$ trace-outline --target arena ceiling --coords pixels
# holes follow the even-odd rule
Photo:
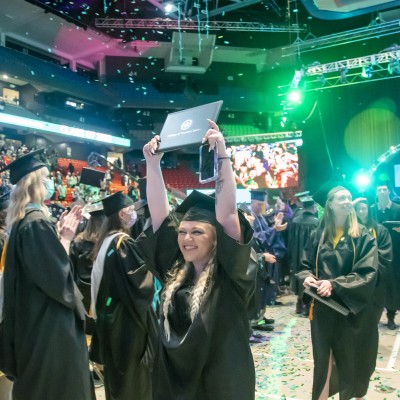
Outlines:
[[[107,73],[117,78],[121,71],[121,59],[127,65],[131,65],[132,60],[140,60],[140,70],[134,74],[150,82],[163,75],[168,81],[172,75],[201,75],[215,62],[224,68],[214,68],[213,77],[220,85],[258,86],[255,76],[264,76],[263,81],[272,86],[288,83],[299,64],[307,65],[329,62],[374,54],[397,45],[400,41],[399,35],[400,1],[370,0],[347,1],[343,0],[211,0],[173,0],[169,2],[161,0],[15,0],[4,2],[0,11],[0,31],[2,41],[12,40],[57,57],[66,64],[98,69],[103,59],[115,60],[115,68],[109,61]],[[164,10],[168,2],[173,7],[169,13]],[[189,65],[182,63],[182,59],[189,60]],[[162,60],[161,64],[154,60]]]

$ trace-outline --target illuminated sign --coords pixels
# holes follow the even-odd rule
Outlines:
[[[12,125],[39,130],[65,136],[76,137],[82,139],[126,147],[130,147],[130,139],[123,138],[104,133],[63,125],[51,123],[43,121],[26,118],[4,113],[0,113],[0,122]]]

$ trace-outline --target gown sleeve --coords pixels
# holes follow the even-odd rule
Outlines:
[[[318,242],[316,238],[317,236],[317,232],[315,229],[311,234],[308,240],[306,240],[300,259],[300,263],[299,270],[295,275],[297,279],[301,282],[305,280],[308,276],[316,277],[313,271],[315,270],[316,250],[317,250]]]
[[[69,308],[74,309],[76,305],[76,301],[77,289],[74,282],[69,258],[50,223],[42,219],[38,219],[25,226],[19,233],[20,255],[25,270],[35,283],[47,296]]]
[[[145,326],[146,322],[146,314],[149,310],[151,306],[153,295],[153,276],[149,271],[143,259],[137,250],[135,242],[130,238],[124,238],[121,242],[116,254],[117,260],[117,265],[121,270],[121,274],[114,274],[116,281],[116,285],[120,292],[121,300],[132,315],[138,322]]]
[[[379,272],[383,279],[391,275],[392,263],[393,260],[392,243],[391,237],[387,228],[382,225],[378,224],[377,233],[377,239],[376,237],[378,249]]]
[[[333,293],[339,297],[352,313],[357,314],[368,302],[372,297],[375,289],[378,273],[378,254],[376,241],[365,228],[358,239],[352,239],[356,242],[355,246],[356,250],[353,266],[351,272],[346,275],[339,276],[331,280]]]
[[[159,229],[154,234],[152,227],[150,227],[141,234],[136,241],[138,248],[144,259],[147,266],[160,282],[165,283],[169,269],[173,266],[178,258],[182,257],[178,244],[178,223],[175,217],[171,213],[163,222]]]
[[[254,283],[256,273],[257,265],[256,263],[250,263],[251,242],[253,234],[253,231],[250,225],[241,212],[239,212],[239,216],[241,231],[243,238],[243,244],[239,243],[225,233],[222,226],[217,222],[217,255],[218,265],[224,269],[229,278],[242,288],[247,288],[249,284],[253,285]]]

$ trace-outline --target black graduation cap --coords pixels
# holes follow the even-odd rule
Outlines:
[[[45,148],[42,148],[23,155],[12,162],[0,170],[1,173],[6,170],[10,170],[10,182],[15,185],[19,180],[29,173],[39,169],[47,165],[43,161],[39,160],[36,156],[45,151]]]
[[[62,205],[56,204],[51,204],[47,206],[50,212],[52,217],[58,221],[60,218],[62,214],[66,209]]]
[[[315,202],[312,196],[307,195],[299,198],[299,200],[302,204],[304,208],[307,208],[312,206],[316,203]]]
[[[134,205],[135,209],[138,215],[141,215],[145,213],[145,209],[147,205],[148,205],[147,200],[139,200],[134,203]]]
[[[194,190],[175,210],[177,213],[182,214],[182,220],[187,221],[199,221],[211,224],[215,226],[217,221],[216,222],[215,205],[215,198]]]
[[[106,197],[101,200],[103,204],[104,209],[104,213],[107,217],[117,212],[122,209],[130,206],[134,204],[133,200],[129,197],[125,195],[124,195],[122,191],[120,191]]]
[[[215,198],[204,194],[194,189],[179,206],[174,210],[178,213],[185,214],[190,208],[195,207],[208,210],[215,213]]]
[[[100,209],[96,209],[89,212],[90,216],[92,217],[96,217],[105,215],[104,210],[103,208],[98,208]]]
[[[105,173],[104,171],[99,171],[94,169],[83,167],[82,170],[81,174],[80,181],[79,183],[96,187],[100,188],[101,187],[101,183],[99,182],[104,179]]]
[[[266,192],[261,190],[251,190],[250,192],[251,200],[264,201],[266,200]]]
[[[268,194],[269,198],[271,198],[275,200],[279,197],[279,198],[283,199],[283,197],[282,192],[280,188],[269,188],[268,190]]]
[[[323,184],[312,196],[315,201],[322,207],[325,207],[326,202],[328,197],[328,193],[333,189],[337,187],[339,192],[339,190],[347,190],[352,191],[352,189],[349,184],[344,182],[343,180],[337,179],[331,179]]]
[[[294,194],[294,197],[296,197],[300,199],[300,197],[304,197],[310,195],[310,191],[305,191],[301,192]]]

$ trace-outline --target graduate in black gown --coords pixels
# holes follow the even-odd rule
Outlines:
[[[153,225],[139,240],[139,245],[148,265],[164,285],[161,309],[161,328],[159,345],[154,368],[154,400],[253,400],[255,392],[255,373],[253,360],[248,341],[249,331],[247,307],[254,288],[256,265],[249,262],[251,246],[252,230],[244,215],[239,216],[236,206],[236,190],[234,177],[223,137],[215,123],[210,121],[211,128],[207,132],[203,140],[209,143],[212,149],[217,145],[219,160],[219,172],[216,186],[215,199],[194,190],[174,212],[170,213],[160,165],[161,154],[153,154],[157,146],[157,136],[143,147],[147,165],[147,198]]]
[[[58,234],[49,219],[49,214],[44,202],[48,192],[49,172],[43,163],[35,158],[37,151],[20,158],[9,165],[11,182],[16,185],[12,193],[6,221],[8,230],[11,230],[6,249],[4,280],[3,337],[1,367],[6,374],[14,380],[13,391],[13,400],[54,400],[90,400],[93,394],[89,371],[89,363],[84,330],[85,315],[81,295],[74,282],[68,255],[70,243],[81,218],[81,209],[75,208],[67,215],[63,215],[58,227]]]
[[[393,246],[393,259],[391,275],[390,279],[387,280],[386,291],[386,297],[387,325],[388,329],[393,330],[397,329],[397,325],[395,321],[396,310],[400,309],[400,228],[397,226],[388,226],[388,230],[392,240]],[[377,202],[371,206],[371,216],[380,223],[383,224],[387,221],[395,221],[400,222],[400,205],[391,201],[390,197],[389,184],[380,182],[375,191]]]
[[[379,323],[386,301],[386,296],[387,290],[390,285],[389,281],[393,278],[392,267],[392,259],[393,255],[392,248],[392,241],[388,230],[382,225],[378,223],[370,216],[368,204],[368,200],[365,198],[356,198],[353,202],[358,221],[366,227],[377,241],[378,251],[379,272],[374,297],[374,304],[376,308],[376,313],[377,323]]]
[[[91,281],[93,315],[96,321],[96,331],[92,341],[91,360],[104,365],[105,391],[107,400],[152,400],[151,379],[151,370],[158,329],[157,319],[152,308],[153,294],[153,276],[148,270],[137,248],[135,241],[128,235],[137,218],[132,199],[120,192],[118,192],[102,199],[106,218],[93,253],[96,258],[93,265]]]
[[[70,257],[73,267],[74,278],[77,285],[83,296],[83,302],[87,313],[86,324],[86,335],[93,335],[95,327],[94,319],[89,317],[91,300],[91,276],[93,264],[92,255],[94,247],[98,240],[102,224],[105,218],[103,208],[100,209],[96,209],[90,212],[89,211],[90,216],[83,231],[76,236],[71,243],[70,253]]]
[[[296,312],[297,314],[304,313],[304,315],[308,315],[306,306],[304,305],[302,300],[303,296],[303,284],[297,279],[296,274],[301,269],[301,260],[304,247],[309,239],[313,230],[317,228],[319,223],[318,219],[315,215],[316,211],[316,204],[311,196],[304,196],[299,199],[302,205],[301,212],[297,212],[297,215],[292,220],[289,226],[288,245],[288,252],[290,267],[292,272],[291,289],[297,295]]]
[[[324,400],[338,392],[341,400],[360,399],[367,393],[370,378],[375,369],[378,346],[378,330],[376,320],[376,310],[372,302],[378,275],[378,253],[375,239],[364,226],[358,224],[352,203],[351,193],[343,186],[336,186],[328,192],[320,227],[312,233],[310,240],[306,246],[302,261],[303,270],[296,275],[304,282],[304,286],[317,288],[317,293],[323,298],[336,300],[351,312],[346,316],[315,299],[310,311],[311,329],[314,361],[314,370],[312,400]]]

